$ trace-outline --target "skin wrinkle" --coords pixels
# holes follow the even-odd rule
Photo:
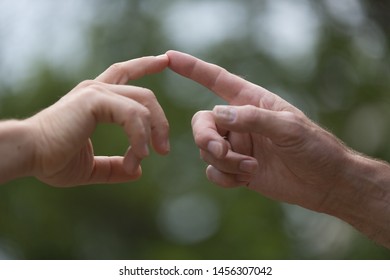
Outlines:
[[[200,132],[195,140],[198,147],[213,140],[224,143],[224,150],[228,145],[222,141],[223,130],[229,136],[223,140],[228,141],[232,150],[222,157],[207,158],[214,166],[209,165],[206,170],[207,175],[214,183],[227,187],[234,187],[245,183],[237,181],[245,178],[250,188],[272,199],[299,205],[306,208],[320,210],[342,219],[390,249],[389,197],[390,193],[390,165],[352,152],[335,137],[308,119],[301,111],[279,97],[238,77],[215,65],[202,62],[193,57],[170,51],[171,58],[158,59],[151,57],[133,60],[110,68],[96,79],[102,83],[86,82],[88,88],[76,87],[69,95],[45,110],[28,119],[21,121],[4,121],[0,127],[0,149],[7,158],[7,165],[0,161],[0,181],[5,182],[20,177],[33,175],[44,182],[56,186],[71,186],[98,183],[113,183],[126,182],[141,176],[141,159],[151,138],[150,131],[158,119],[166,119],[164,113],[150,114],[152,109],[144,106],[145,102],[155,102],[155,108],[161,108],[157,102],[145,96],[138,99],[144,91],[140,88],[112,85],[118,81],[125,83],[123,78],[159,72],[170,65],[173,70],[203,84],[215,91],[219,97],[247,106],[230,106],[238,112],[238,123],[230,124],[221,122],[219,128],[211,111],[203,111],[193,123],[193,129]],[[95,157],[89,137],[98,123],[108,120],[119,123],[134,143],[126,157]],[[260,164],[254,175],[237,177],[241,172],[237,163],[248,157],[255,158]],[[33,150],[22,153],[9,153],[22,144]],[[33,158],[35,165],[33,171],[17,169],[26,167]],[[266,109],[253,106],[263,104],[271,107]],[[26,142],[32,134],[34,143]],[[131,169],[128,175],[124,168]],[[255,104],[245,104],[254,100]],[[320,206],[325,209],[315,209]]]
[[[108,163],[107,175],[104,175],[102,180],[101,178],[102,183],[106,183],[111,181],[113,170],[112,164],[113,164],[110,160]],[[94,161],[92,172],[91,172],[89,180],[91,180],[94,176],[95,178],[98,169],[97,168],[97,164],[101,164],[97,162],[99,161]],[[100,173],[99,175],[101,175]]]
[[[210,87],[211,91],[215,92],[224,91],[219,89],[220,85],[221,85],[220,81],[225,79],[228,80],[228,77],[232,74],[229,74],[226,70],[222,68],[218,68],[218,72],[215,74],[215,78],[213,79],[211,83],[206,83],[209,84],[209,89]],[[230,102],[232,99],[232,95],[234,99],[234,96],[238,93],[232,93],[234,94],[229,94],[229,97],[227,97],[227,101]]]
[[[17,178],[27,176],[34,176],[43,182],[55,186],[73,186],[97,183],[119,183],[138,178],[141,174],[140,158],[146,157],[148,144],[152,142],[153,146],[158,154],[167,154],[169,150],[168,121],[153,92],[147,89],[126,84],[129,78],[139,78],[143,75],[161,72],[169,65],[167,54],[160,57],[147,57],[126,61],[110,67],[94,80],[87,80],[79,83],[69,92],[52,105],[29,118],[24,120],[1,121],[0,126],[1,136],[0,149],[7,157],[7,162],[0,162],[0,182],[4,183]],[[124,169],[124,156],[106,157],[95,156],[90,138],[97,125],[102,122],[111,122],[121,126],[129,138],[135,140],[130,156],[127,162],[134,172],[128,175]],[[22,153],[13,152],[19,145],[26,145],[26,151]],[[151,135],[151,130],[156,131],[155,135]]]
[[[339,218],[353,225],[363,233],[372,237],[372,231],[379,232],[374,238],[390,249],[390,228],[389,215],[390,207],[380,207],[374,197],[379,195],[383,197],[381,190],[375,190],[366,184],[368,179],[385,189],[390,197],[390,176],[383,173],[390,174],[390,165],[365,157],[361,159],[353,153],[336,137],[309,120],[303,112],[278,96],[245,80],[222,74],[220,67],[203,61],[192,56],[175,51],[171,51],[167,53],[171,61],[170,68],[174,71],[199,83],[212,90],[238,112],[238,121],[233,125],[226,126],[230,131],[228,139],[234,151],[241,150],[245,136],[251,134],[252,156],[258,160],[259,169],[253,178],[248,181],[250,188],[273,199],[299,205],[310,209],[323,208],[319,210]],[[240,169],[234,170],[229,174],[222,173],[228,161],[233,162],[238,159],[228,155],[223,158],[213,160],[213,166],[209,166],[206,171],[211,181],[224,187],[232,187],[242,185],[233,176],[240,174]],[[207,117],[206,112],[193,122],[193,132],[199,132],[197,144],[207,141],[217,140],[221,137],[209,132],[207,128],[216,129],[214,124],[202,123]],[[196,64],[198,73],[192,74],[186,71],[191,64]],[[256,109],[259,117],[253,122],[248,114],[252,114]],[[257,108],[231,105],[257,105]],[[235,91],[239,86],[241,90],[239,94]],[[235,92],[237,99],[231,100]],[[235,136],[240,136],[237,142]]]
[[[191,77],[194,76],[199,78],[199,80],[202,84],[206,84],[209,89],[214,92],[218,95],[220,91],[226,91],[220,88],[221,83],[219,81],[225,79],[229,80],[240,79],[239,77],[229,72],[225,69],[217,66],[217,73],[213,73],[213,77],[216,77],[212,79],[211,78],[211,82],[205,78],[209,78],[208,76],[204,76],[201,79],[198,74],[199,73],[198,68],[201,68],[198,63],[205,63],[201,62],[196,61],[196,62],[189,66],[185,72],[187,77]],[[226,99],[230,102],[236,99],[240,94],[244,87],[240,85],[238,89],[233,91],[235,92],[230,94]],[[232,90],[228,87],[229,92]]]
[[[52,122],[49,124],[46,123],[45,120],[41,121],[38,122],[39,128],[38,133],[42,139],[42,143],[36,148],[36,151],[41,151],[41,153],[46,154],[46,147],[50,144],[52,140],[48,134],[47,135],[46,131],[55,129],[54,128],[55,124],[53,124],[53,121],[57,119],[53,118],[52,117]],[[46,167],[52,168],[52,163],[53,159],[49,158],[50,159],[44,158],[43,158],[39,165],[42,171],[43,176],[49,176],[47,175],[54,172],[49,172],[48,168],[44,168]],[[63,164],[57,167],[58,171],[57,169],[54,173],[54,175],[48,178],[53,177],[61,172],[61,168],[63,167]],[[60,143],[56,142],[55,145],[60,146],[61,146]],[[46,127],[44,126],[50,126],[48,130],[44,128]],[[58,150],[58,154],[62,155],[62,152]],[[46,112],[42,112],[45,113],[46,115]]]

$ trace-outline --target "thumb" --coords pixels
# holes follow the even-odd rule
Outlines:
[[[297,140],[302,139],[304,132],[308,126],[307,118],[300,114],[287,111],[274,111],[256,107],[251,105],[237,106],[223,106],[219,105],[214,107],[213,112],[216,124],[222,128],[232,131],[244,133],[256,133],[269,138],[276,144],[283,146],[288,146]]]

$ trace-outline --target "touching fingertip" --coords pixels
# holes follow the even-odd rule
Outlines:
[[[166,54],[162,54],[155,57],[158,59],[168,59],[168,55]]]

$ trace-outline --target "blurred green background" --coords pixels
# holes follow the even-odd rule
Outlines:
[[[146,55],[158,55],[170,49],[181,50],[222,66],[233,72],[278,94],[304,111],[308,116],[327,128],[353,148],[368,155],[390,161],[390,97],[390,56],[389,52],[390,24],[390,5],[387,1],[359,0],[296,1],[280,0],[174,0],[56,1],[0,0],[0,118],[25,118],[52,104],[82,80],[94,78],[112,63]],[[64,189],[51,188],[32,178],[15,180],[0,187],[0,259],[385,259],[390,257],[390,251],[378,246],[346,224],[329,216],[311,212],[299,207],[272,201],[243,188],[225,190],[209,183],[204,174],[205,164],[201,161],[192,137],[190,123],[192,115],[200,109],[210,109],[223,102],[203,88],[166,70],[160,75],[148,77],[133,83],[153,90],[164,108],[171,125],[171,153],[164,157],[153,154],[143,162],[144,175],[139,181],[125,184],[92,186]],[[100,125],[93,137],[96,154],[124,154],[128,144],[123,132],[116,126]]]

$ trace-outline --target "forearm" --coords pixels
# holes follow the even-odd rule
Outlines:
[[[335,187],[330,199],[331,203],[329,204],[326,212],[339,218],[349,223],[364,234],[373,240],[389,248],[390,248],[390,165],[384,162],[371,159],[351,152],[349,155],[350,159],[348,166],[345,167],[345,175],[344,180],[341,185]]]
[[[28,132],[29,128],[27,124],[24,121],[12,120],[0,122],[0,153],[1,157],[0,164],[0,183],[4,183],[10,180],[20,177],[32,175],[33,165],[33,142],[32,135]]]

